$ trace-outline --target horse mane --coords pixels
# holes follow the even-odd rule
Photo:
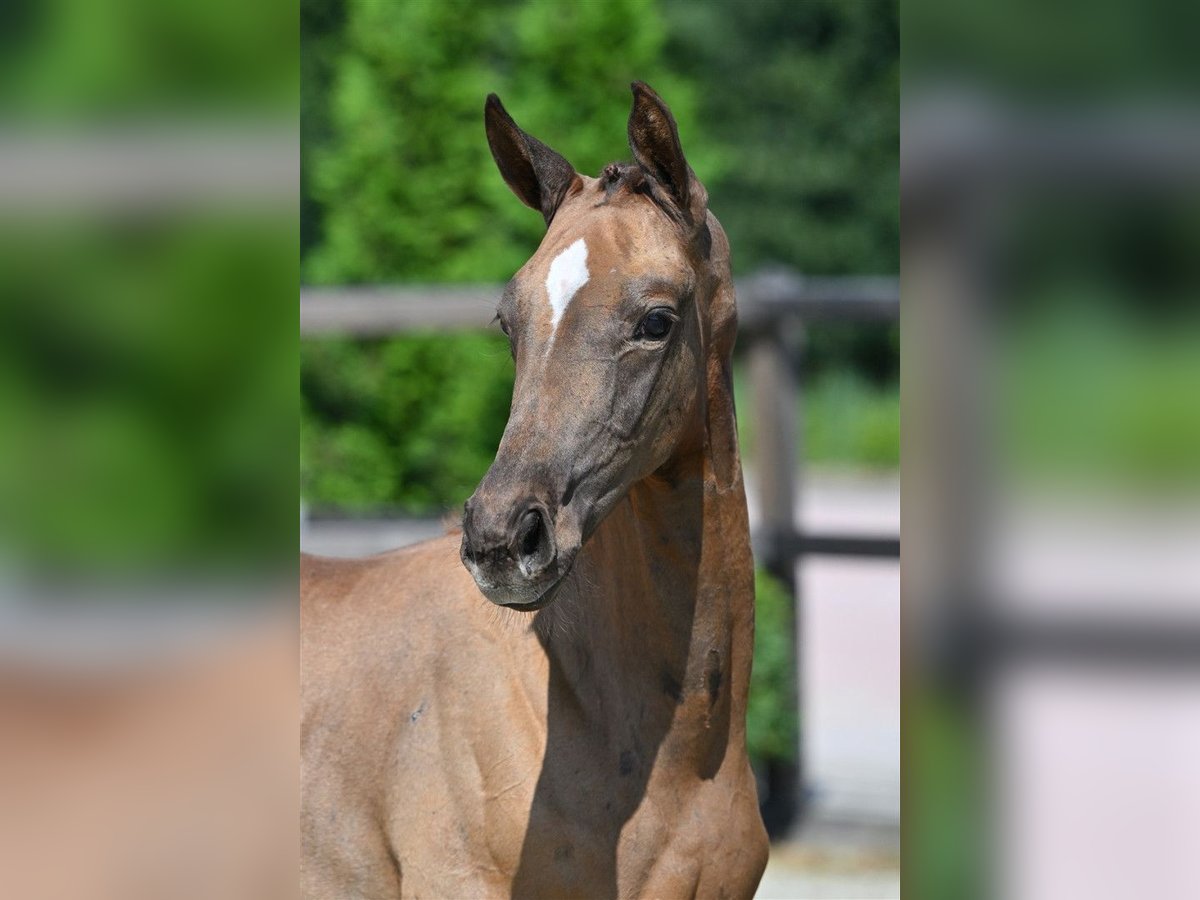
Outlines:
[[[604,167],[599,178],[607,194],[611,196],[623,188],[632,193],[639,193],[648,192],[647,178],[643,170],[638,165],[620,162],[611,162]]]
[[[638,165],[624,162],[611,162],[604,167],[599,177],[600,182],[605,191],[605,202],[609,201],[623,191],[632,194],[642,194],[653,202],[673,221],[683,227],[690,221],[685,211],[681,210],[663,189]]]

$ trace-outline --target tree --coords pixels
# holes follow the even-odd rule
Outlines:
[[[636,0],[590,3],[495,0],[471,3],[431,2],[383,3],[368,0],[308,1],[304,23],[337,28],[337,35],[308,35],[306,44],[312,51],[305,82],[314,90],[330,84],[328,102],[305,97],[305,132],[317,145],[305,149],[306,227],[305,281],[323,283],[410,281],[505,281],[532,254],[545,228],[541,216],[514,199],[494,167],[484,136],[482,109],[488,92],[500,93],[522,126],[562,152],[581,171],[596,175],[606,162],[629,157],[625,136],[632,79],[647,79],[663,93],[678,116],[685,143],[694,132],[693,92],[661,64],[666,31],[655,6]],[[303,352],[304,422],[302,456],[305,496],[313,503],[363,508],[396,505],[423,512],[463,501],[492,458],[505,420],[513,370],[501,338],[413,337],[356,345],[335,341],[307,342]],[[705,158],[699,149],[692,165],[703,168]],[[491,312],[481,309],[480,328],[486,326]]]
[[[666,1],[671,37],[667,50],[672,65],[701,88],[699,113],[707,141],[714,142],[727,165],[709,184],[710,204],[731,236],[737,270],[749,271],[769,263],[787,263],[811,274],[893,273],[899,270],[899,99],[898,28],[894,0],[805,0],[761,0],[751,3]]]
[[[308,282],[335,283],[402,280],[498,281],[506,279],[530,256],[544,228],[539,217],[516,202],[496,172],[483,136],[482,107],[488,92],[500,92],[522,126],[559,150],[582,171],[594,175],[608,161],[629,156],[624,138],[631,80],[648,79],[668,98],[685,127],[691,123],[692,94],[683,83],[667,74],[659,61],[666,34],[655,7],[636,0],[585,3],[491,0],[464,5],[450,2],[379,3],[368,0],[347,0],[341,52],[336,56],[328,141],[311,153],[311,192],[324,211],[323,238],[306,258],[304,274]]]

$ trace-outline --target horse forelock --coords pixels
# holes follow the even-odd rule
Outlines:
[[[611,162],[604,167],[600,176],[600,182],[606,192],[610,196],[623,188],[633,192],[645,191],[646,177],[642,169],[634,164],[619,162]]]
[[[602,169],[598,179],[599,185],[605,194],[604,204],[623,194],[645,196],[675,224],[689,233],[689,245],[703,258],[707,258],[711,248],[711,238],[706,217],[701,217],[699,221],[693,221],[692,211],[681,209],[662,188],[637,164],[621,162],[611,162]],[[707,200],[707,192],[702,195]]]

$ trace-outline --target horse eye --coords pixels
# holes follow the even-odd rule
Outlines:
[[[668,309],[654,309],[647,314],[639,325],[634,335],[635,339],[642,339],[656,341],[661,341],[667,336],[674,322],[673,316]]]

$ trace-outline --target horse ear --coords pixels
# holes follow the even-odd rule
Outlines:
[[[692,191],[692,174],[683,153],[675,120],[665,102],[643,81],[632,82],[633,103],[628,124],[629,143],[635,159],[644,171],[667,190],[682,213],[691,216],[692,212],[689,207]]]
[[[505,109],[497,95],[493,93],[487,97],[485,105],[485,124],[490,150],[504,180],[521,201],[542,213],[548,226],[568,191],[579,178],[569,162],[558,153],[520,129]]]

